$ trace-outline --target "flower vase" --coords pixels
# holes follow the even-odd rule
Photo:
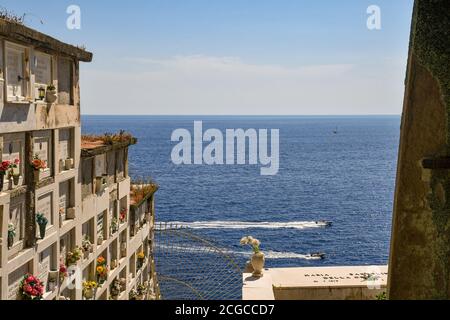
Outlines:
[[[8,190],[13,190],[14,182],[13,178],[14,177],[10,176],[8,178]]]
[[[37,183],[39,182],[40,178],[40,170],[36,170],[35,168],[34,173],[34,182]]]
[[[251,263],[253,267],[254,270],[252,274],[253,277],[262,277],[263,275],[263,271],[265,262],[265,258],[263,253],[261,252],[260,252],[253,254],[253,255],[251,259]]]
[[[88,288],[90,289],[84,289],[83,293],[84,297],[86,300],[90,300],[93,299],[94,295],[94,289],[92,288]]]
[[[67,170],[71,170],[73,168],[74,160],[72,158],[68,158],[70,159],[66,159],[64,162],[66,171]]]
[[[39,230],[41,239],[44,239],[45,237],[46,232],[46,228],[47,224],[39,224]]]
[[[57,98],[57,94],[56,90],[48,90],[47,88],[46,97],[46,102],[52,104],[55,102],[56,102]]]
[[[14,174],[13,177],[13,182],[15,186],[19,185],[20,178],[20,174]]]
[[[7,243],[8,247],[9,250],[13,245],[14,243],[14,236],[12,235],[8,235]]]

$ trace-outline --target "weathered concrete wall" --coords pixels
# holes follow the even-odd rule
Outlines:
[[[450,157],[449,129],[450,95],[450,0],[416,0],[412,24],[408,67],[406,81],[406,88],[403,111],[395,198],[388,285],[390,299],[450,299],[450,200],[450,168],[438,168],[428,169],[423,164],[423,159],[436,159]]]

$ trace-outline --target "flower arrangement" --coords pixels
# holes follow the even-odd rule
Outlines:
[[[38,224],[39,225],[47,225],[48,221],[48,220],[45,216],[45,215],[41,213],[37,213],[36,216],[36,221]]]
[[[127,208],[122,208],[120,212],[119,219],[120,223],[122,223],[126,222],[126,218],[127,212],[128,211]]]
[[[68,275],[68,270],[66,266],[63,262],[61,262],[59,268],[59,274],[60,282],[63,282]]]
[[[19,167],[20,163],[20,159],[16,159],[12,162],[10,162],[9,170],[10,168],[12,172],[13,170],[13,175],[14,173],[14,169],[17,169]]]
[[[4,175],[9,171],[11,164],[11,162],[7,160],[6,161],[2,161],[0,167],[0,175]]]
[[[97,282],[93,281],[84,281],[82,285],[84,290],[96,289],[98,286]]]
[[[32,159],[31,165],[33,168],[33,169],[37,171],[46,169],[47,168],[47,164],[46,161],[40,159],[38,155],[35,155],[33,161]]]
[[[9,223],[8,226],[8,249],[12,247],[14,242],[14,239],[16,235],[16,228],[14,224],[13,223]]]
[[[141,251],[137,254],[137,258],[139,259],[142,259],[142,261],[145,257],[145,255],[143,251]]]
[[[98,286],[98,283],[94,281],[85,281],[82,283],[83,291],[82,289],[83,296],[87,299],[92,299],[95,290]]]
[[[111,223],[111,227],[110,225],[111,231],[112,235],[113,234],[119,230],[119,224],[117,218],[112,218]]]
[[[141,284],[137,286],[137,295],[142,297],[143,296],[145,295],[147,290],[147,286],[146,286],[142,284]]]
[[[112,297],[117,298],[119,296],[120,292],[120,283],[119,279],[115,279],[112,283],[111,285],[110,292]]]
[[[260,251],[260,241],[250,236],[246,236],[248,237],[244,237],[240,240],[240,244],[243,245],[247,245],[251,246],[254,253],[259,253]]]
[[[97,275],[98,283],[101,284],[107,279],[108,267],[106,264],[106,259],[102,256],[101,256],[97,258],[96,275]]]
[[[50,91],[55,91],[56,89],[55,85],[51,84],[50,83],[47,87],[47,90]]]
[[[40,235],[41,239],[44,239],[45,237],[46,229],[47,223],[48,225],[48,220],[45,216],[45,215],[41,213],[37,213],[36,216],[36,221],[39,226]]]
[[[86,235],[85,235],[82,241],[82,248],[85,253],[90,253],[92,251],[93,247],[93,246],[88,236]]]
[[[137,300],[137,295],[138,295],[136,290],[132,289],[131,291],[130,289],[129,296],[129,300]]]
[[[41,300],[43,296],[44,290],[44,286],[42,282],[36,277],[30,274],[26,274],[20,284],[19,291],[20,294],[23,299],[28,300]]]
[[[69,265],[73,265],[77,263],[81,258],[83,254],[83,253],[82,249],[77,246],[72,250],[74,251],[69,251],[67,254],[67,264]]]

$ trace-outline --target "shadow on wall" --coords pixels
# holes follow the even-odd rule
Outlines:
[[[30,110],[31,105],[29,104],[15,104],[13,105],[9,104],[5,104],[3,107],[0,118],[0,122],[3,123],[13,122],[14,123],[20,123],[25,122],[27,121]]]

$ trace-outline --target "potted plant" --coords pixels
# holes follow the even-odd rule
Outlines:
[[[36,216],[36,221],[39,226],[39,230],[41,239],[44,239],[45,237],[46,231],[46,227],[48,223],[48,219],[41,213],[37,213]]]
[[[36,277],[30,274],[26,274],[22,280],[19,287],[19,294],[22,299],[27,300],[41,300],[43,296],[44,290],[44,286],[42,282]]]
[[[82,290],[83,296],[86,300],[90,300],[94,298],[95,294],[95,290],[96,290],[98,286],[97,282],[93,281],[84,281],[82,285],[83,287],[83,292]]]
[[[84,255],[85,260],[86,259],[90,256],[88,255],[93,252],[93,246],[91,242],[90,241],[89,237],[86,235],[85,235],[82,241],[82,247]]]
[[[46,99],[47,103],[51,103],[50,104],[54,103],[57,99],[57,95],[56,88],[53,84],[49,84],[47,87],[46,94]]]
[[[73,250],[68,252],[67,255],[67,263],[69,266],[74,265],[80,260],[83,254],[83,251],[77,245]]]
[[[260,250],[260,241],[250,236],[246,236],[248,237],[243,237],[240,242],[241,245],[250,245],[253,251],[253,254],[251,258],[251,263],[254,271],[253,271],[252,275],[255,277],[262,277],[263,275],[263,270],[265,262],[265,258],[263,253]]]
[[[145,255],[143,251],[140,251],[137,255],[138,268],[141,268],[143,265],[145,261]]]
[[[70,170],[72,169],[74,165],[74,161],[73,158],[66,158],[64,164],[65,162],[65,168],[66,170]]]
[[[38,155],[35,155],[33,160],[31,163],[31,165],[34,171],[34,178],[36,184],[40,179],[40,173],[47,168],[47,164],[46,161],[40,159]]]
[[[9,249],[13,246],[14,242],[14,239],[16,235],[16,228],[14,224],[13,223],[9,223],[8,226],[8,242],[7,240],[8,249]]]
[[[104,283],[106,281],[108,272],[108,267],[106,264],[106,260],[103,256],[99,256],[97,259],[96,273],[97,279],[98,284],[100,285]]]

